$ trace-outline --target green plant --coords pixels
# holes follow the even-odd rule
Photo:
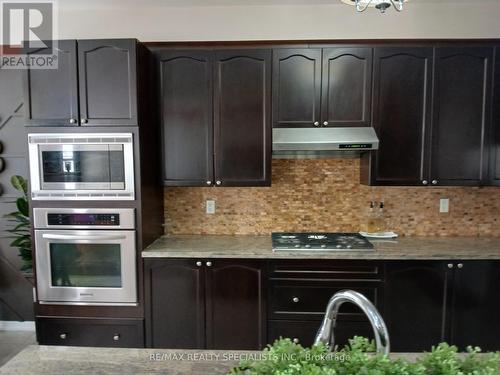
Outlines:
[[[373,354],[373,342],[363,337],[354,337],[344,348],[336,352],[329,352],[328,348],[322,344],[308,348],[304,348],[288,339],[279,339],[274,344],[267,347],[261,354],[258,360],[242,361],[239,367],[232,369],[229,374],[234,375],[240,374],[249,375],[500,375],[500,352],[479,355],[480,348],[468,348],[467,353],[459,354],[457,348],[444,343],[432,348],[432,352],[424,354],[414,362],[404,359],[392,359],[386,356]]]
[[[23,195],[15,200],[17,211],[4,215],[9,221],[15,223],[14,228],[6,230],[13,235],[14,240],[10,244],[10,246],[19,248],[19,255],[23,262],[21,269],[22,271],[26,271],[32,269],[32,248],[30,226],[27,181],[21,176],[16,175],[11,178],[11,185],[23,194]]]

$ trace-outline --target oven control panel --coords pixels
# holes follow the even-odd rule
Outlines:
[[[33,211],[35,229],[128,229],[135,229],[135,210],[130,208],[34,208]]]
[[[53,226],[62,225],[66,226],[67,225],[76,226],[80,225],[91,226],[120,226],[120,215],[116,213],[102,213],[97,214],[77,213],[48,213],[47,216],[47,221],[49,225]]]

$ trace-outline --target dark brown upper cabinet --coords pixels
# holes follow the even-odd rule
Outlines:
[[[137,102],[137,41],[133,39],[115,39],[111,40],[73,40],[59,41],[57,50],[58,58],[58,68],[41,70],[30,69],[26,70],[25,87],[25,95],[27,106],[26,114],[28,125],[39,126],[83,126],[138,125]]]
[[[491,111],[493,48],[483,47],[438,47],[433,49],[423,47],[410,49],[390,48],[376,48],[374,66],[373,122],[380,140],[380,149],[376,152],[362,156],[361,182],[374,185],[467,186],[476,186],[489,183],[488,175],[495,175],[495,166],[490,166]]]
[[[38,126],[36,125],[57,126],[77,126],[79,121],[78,99],[77,44],[76,40],[60,40],[57,45],[58,66],[57,69],[27,69],[25,75],[25,82],[24,87],[25,91],[26,115],[27,125]],[[35,54],[45,52],[41,49],[31,52]]]
[[[275,49],[273,57],[273,127],[307,127],[330,126],[336,127],[359,126],[370,126],[370,114],[372,74],[372,48],[363,48],[340,47],[336,48],[312,49]]]
[[[321,49],[277,49],[273,51],[273,127],[308,127],[319,126],[320,122],[321,80]]]
[[[160,76],[160,90],[161,114],[163,126],[164,180],[167,185],[174,186],[192,186],[211,185],[214,180],[213,175],[213,94],[212,75],[214,55],[212,51],[175,51],[167,50],[157,53]]]
[[[372,48],[329,48],[323,50],[323,55],[321,111],[322,126],[346,127],[353,126],[370,126],[371,91],[372,81]]]
[[[376,152],[362,154],[362,182],[377,185],[422,185],[422,181],[426,178],[425,163],[425,141],[426,129],[431,123],[433,49],[422,47],[406,48],[392,47],[374,49],[374,62],[373,123],[380,140],[380,149]]]
[[[429,180],[430,185],[470,185],[474,186],[486,183],[488,168],[488,149],[486,141],[490,128],[491,118],[491,90],[493,55],[493,48],[469,47],[453,48],[437,48],[435,58],[434,101],[433,120],[431,132],[431,142]]]
[[[215,168],[215,175],[216,185],[229,186],[265,186],[271,184],[271,154],[272,150],[271,121],[271,50],[250,50],[248,51],[217,51],[215,58],[214,112]]]
[[[156,52],[161,82],[161,105],[163,136],[164,170],[164,185],[169,186],[268,186],[271,182],[271,50],[242,50],[207,51],[199,50],[165,50]]]
[[[490,161],[489,180],[490,184],[498,186],[500,185],[500,47],[496,47],[495,50],[494,84],[493,107],[493,118],[491,139],[490,146]]]

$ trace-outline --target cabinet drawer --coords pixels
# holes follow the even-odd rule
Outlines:
[[[343,280],[347,279],[354,280],[382,280],[382,266],[379,262],[373,261],[368,262],[362,261],[348,261],[344,260],[318,261],[290,260],[288,261],[275,261],[270,263],[269,276],[272,279],[281,279],[318,280],[328,281],[326,280]]]
[[[37,318],[37,338],[40,345],[92,346],[97,347],[131,347],[140,348],[144,347],[144,335],[143,320],[115,319],[85,319],[63,318]]]
[[[380,283],[367,281],[359,282],[345,280],[345,282],[325,283],[301,283],[290,281],[277,281],[271,282],[269,292],[269,318],[274,319],[321,320],[324,315],[328,302],[333,295],[341,290],[348,289],[356,291],[364,295],[379,308],[379,289]],[[346,303],[341,306],[339,313],[339,319],[358,320],[365,317],[358,307],[350,303]]]
[[[298,343],[305,347],[309,347],[313,344],[316,334],[322,322],[308,321],[298,321],[276,320],[272,320],[268,322],[268,343],[271,344],[280,337],[298,340]],[[356,335],[372,338],[373,332],[368,321],[364,322],[347,321],[343,321],[338,323],[335,329],[335,343],[341,347],[348,343],[348,339]]]

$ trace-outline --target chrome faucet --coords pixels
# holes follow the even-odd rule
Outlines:
[[[358,306],[364,312],[371,324],[374,332],[377,353],[381,354],[388,355],[390,351],[390,343],[388,331],[384,321],[376,308],[365,296],[358,292],[350,290],[343,290],[333,295],[328,303],[324,318],[316,336],[314,344],[325,343],[332,351],[335,347],[334,330],[339,309],[342,304],[346,302],[350,302]]]

